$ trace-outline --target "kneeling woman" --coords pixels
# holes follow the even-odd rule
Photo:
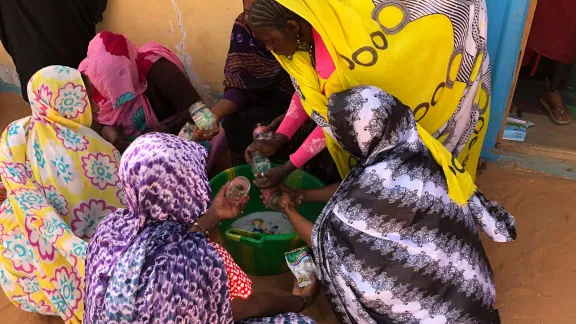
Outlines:
[[[206,172],[206,154],[200,145],[169,134],[154,133],[139,137],[127,150],[122,158],[119,173],[127,198],[127,208],[118,210],[105,219],[98,228],[89,246],[86,269],[86,294],[84,323],[231,323],[235,320],[247,323],[315,323],[308,318],[294,313],[305,309],[318,294],[318,282],[301,289],[296,284],[292,296],[281,296],[269,293],[252,292],[251,282],[222,247],[208,239],[208,233],[213,231],[220,220],[234,218],[243,208],[229,205],[224,195],[226,186],[212,199]]]
[[[499,204],[487,200],[477,189],[468,174],[442,145],[417,125],[410,109],[393,97],[374,87],[356,87],[332,96],[329,102],[329,119],[333,133],[342,147],[359,161],[342,183],[317,190],[298,193],[304,201],[329,201],[315,224],[308,222],[293,207],[292,196],[287,193],[282,196],[280,203],[300,236],[312,247],[320,277],[330,296],[333,307],[341,323],[499,323],[499,315],[494,307],[495,293],[493,274],[476,228],[480,227],[496,242],[513,241],[516,235],[514,218]]]
[[[187,121],[191,120],[188,109],[193,103],[202,100],[188,79],[182,63],[176,55],[166,48],[154,42],[150,42],[138,48],[124,36],[106,31],[98,34],[90,43],[87,57],[80,65],[79,70],[86,75],[94,87],[93,99],[101,107],[98,118],[99,126],[95,128],[103,137],[123,152],[131,141],[141,134],[151,132],[165,132],[177,134]],[[213,138],[208,167],[225,151],[225,138],[223,133]]]
[[[89,127],[99,110],[91,99],[91,87],[77,70],[63,66],[48,66],[34,74],[28,83],[28,96],[31,106],[31,116],[12,122],[0,137],[0,187],[6,186],[7,198],[0,206],[0,285],[9,299],[22,310],[60,316],[65,323],[81,323],[83,315],[84,285],[84,268],[88,242],[101,220],[117,209],[125,207],[124,196],[118,176],[119,152]]]

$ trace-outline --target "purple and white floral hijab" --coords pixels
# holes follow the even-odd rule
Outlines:
[[[206,152],[200,145],[169,134],[154,133],[139,137],[127,150],[122,157],[119,176],[125,188],[128,208],[118,210],[103,221],[97,230],[89,246],[86,271],[86,295],[84,319],[85,323],[165,323],[170,322],[209,323],[229,323],[233,321],[227,277],[223,262],[216,251],[202,234],[189,232],[189,224],[205,213],[210,203],[211,192],[206,172]]]
[[[205,213],[210,203],[211,193],[206,171],[206,152],[200,145],[169,134],[154,133],[139,137],[127,150],[122,157],[119,176],[125,187],[128,208],[117,211],[104,220],[97,230],[89,247],[86,270],[86,294],[84,323],[232,323],[233,319],[228,279],[223,260],[213,246],[202,234],[190,232],[189,225]],[[299,314],[289,313],[272,317],[248,319],[238,322],[243,324],[288,323],[314,324],[313,320]]]

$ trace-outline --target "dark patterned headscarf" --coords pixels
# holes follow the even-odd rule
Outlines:
[[[226,89],[231,88],[236,88],[246,90],[250,92],[269,94],[270,98],[287,96],[292,97],[294,90],[289,76],[271,52],[267,50],[264,44],[254,36],[245,21],[244,13],[241,13],[236,20],[230,38],[230,46],[225,66],[225,78],[224,85]],[[258,99],[258,95],[252,97]],[[276,98],[276,102],[280,99]]]
[[[332,132],[340,145],[358,161],[326,206],[313,227],[312,242],[319,277],[323,283],[340,323],[419,323],[427,321],[441,323],[499,323],[499,315],[494,307],[495,291],[493,274],[478,234],[478,227],[496,242],[512,241],[516,238],[515,219],[499,204],[488,200],[477,190],[464,205],[455,203],[449,195],[445,171],[438,163],[422,140],[411,110],[397,99],[375,87],[361,86],[330,96],[328,114]]]
[[[86,268],[86,295],[84,319],[85,323],[109,323],[113,322],[150,323],[186,322],[191,323],[232,323],[232,317],[228,281],[223,262],[216,251],[201,233],[191,233],[189,225],[205,213],[210,203],[211,193],[206,171],[206,152],[200,145],[169,134],[155,133],[139,137],[126,151],[122,158],[119,175],[125,189],[128,208],[119,210],[109,216],[100,224],[89,245]]]

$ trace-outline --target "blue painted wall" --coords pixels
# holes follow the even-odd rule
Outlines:
[[[486,0],[488,9],[488,17],[489,21],[488,30],[488,48],[491,60],[492,72],[492,82],[491,113],[489,125],[483,148],[482,157],[491,161],[496,158],[492,151],[496,144],[497,137],[502,125],[516,66],[518,61],[524,28],[530,0]]]

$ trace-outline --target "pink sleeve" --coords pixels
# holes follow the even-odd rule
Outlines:
[[[326,140],[325,135],[321,127],[317,126],[307,138],[297,151],[290,156],[290,160],[295,167],[300,168],[324,149],[326,148]]]
[[[296,132],[304,123],[309,117],[302,105],[297,93],[295,92],[293,96],[289,107],[287,111],[284,119],[277,130],[277,132],[282,134],[286,136],[291,139]]]

